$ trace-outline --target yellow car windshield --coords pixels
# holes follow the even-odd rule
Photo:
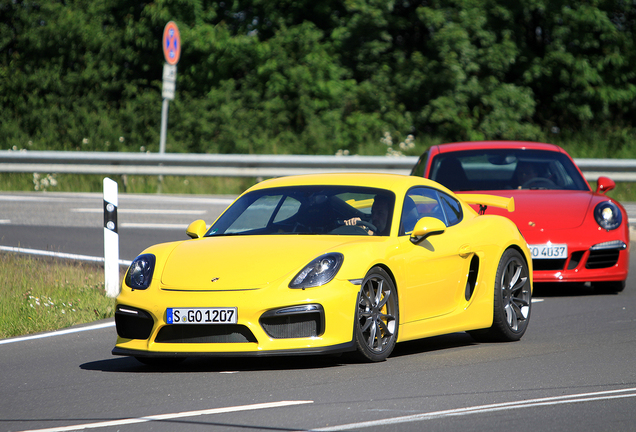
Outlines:
[[[256,190],[240,197],[211,227],[206,236],[233,235],[281,235],[285,234],[320,235],[370,235],[388,235],[396,196],[391,191],[372,188],[335,185],[326,186],[296,186]],[[378,208],[381,203],[386,214],[384,226],[379,227],[380,223],[374,223],[372,211]]]

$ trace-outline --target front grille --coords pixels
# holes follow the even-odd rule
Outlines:
[[[118,305],[115,314],[116,331],[121,338],[132,339],[148,339],[152,330],[154,323],[152,316],[147,312],[140,309],[130,307],[122,305]]]
[[[302,338],[315,337],[321,335],[324,331],[324,311],[321,305],[307,305],[295,306],[269,311],[262,315],[260,319],[260,323],[267,335],[275,339]]]
[[[585,266],[588,269],[597,269],[606,268],[614,266],[618,262],[620,251],[616,249],[611,249],[607,250],[591,250]]]
[[[189,324],[185,325],[168,325],[161,328],[155,340],[158,343],[256,343],[257,341],[253,334],[246,326],[240,325],[224,325],[216,324],[212,325],[196,324]]]
[[[576,251],[571,254],[570,261],[568,265],[568,270],[572,270],[576,268],[579,264],[585,252],[586,251]]]

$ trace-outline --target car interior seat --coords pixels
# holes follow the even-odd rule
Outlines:
[[[463,168],[460,161],[453,157],[448,157],[443,159],[435,173],[435,178],[431,178],[453,191],[466,190],[470,189],[469,185],[469,181]]]

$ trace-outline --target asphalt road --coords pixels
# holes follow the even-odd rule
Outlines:
[[[103,200],[102,194],[40,193],[0,193],[0,246],[7,246],[99,257],[104,257]],[[132,260],[148,246],[163,242],[187,239],[185,231],[190,222],[203,218],[209,225],[236,197],[224,196],[190,197],[159,195],[130,195],[120,194],[118,198],[118,225],[120,252],[120,260]]]
[[[6,193],[0,193],[0,246],[16,247],[100,257],[104,257],[103,211],[103,198],[101,194],[41,193]],[[184,231],[193,220],[201,219],[211,224],[233,200],[235,196],[184,196],[120,194],[118,201],[118,224],[120,255],[121,260],[132,260],[147,247],[162,242],[188,239]],[[627,203],[626,207],[631,227],[636,227],[636,203]],[[636,239],[636,231],[632,230],[632,239]]]
[[[116,336],[113,320],[30,337],[0,340],[0,431],[44,430],[151,431],[293,431],[297,430],[420,431],[533,431],[634,431],[636,422],[636,255],[632,253],[630,274],[625,291],[616,295],[599,295],[586,288],[536,287],[530,326],[522,341],[514,343],[476,343],[464,332],[400,344],[386,363],[360,364],[341,357],[298,357],[222,359],[189,359],[174,368],[148,368],[133,359],[111,356]],[[101,202],[100,195],[0,194],[0,245],[92,255],[103,253]],[[229,197],[184,198],[159,196],[120,197],[119,210],[121,258],[131,259],[148,244],[185,238],[184,227],[192,220],[202,218],[209,222],[227,205]],[[149,211],[161,209],[180,210],[180,215]],[[146,212],[122,212],[123,208],[142,209]],[[152,224],[149,228],[138,227],[137,223]]]

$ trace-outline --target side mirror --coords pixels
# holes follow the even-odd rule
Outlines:
[[[417,222],[413,231],[411,234],[410,240],[415,244],[419,243],[427,237],[432,235],[436,235],[441,234],[445,232],[446,226],[442,221],[436,218],[430,217],[424,217]]]
[[[597,183],[597,187],[596,192],[599,193],[604,193],[604,194],[611,190],[615,188],[615,182],[609,178],[607,177],[602,176],[598,178]]]
[[[196,220],[189,225],[186,230],[186,234],[193,239],[204,237],[203,236],[207,230],[206,224],[204,220]]]

